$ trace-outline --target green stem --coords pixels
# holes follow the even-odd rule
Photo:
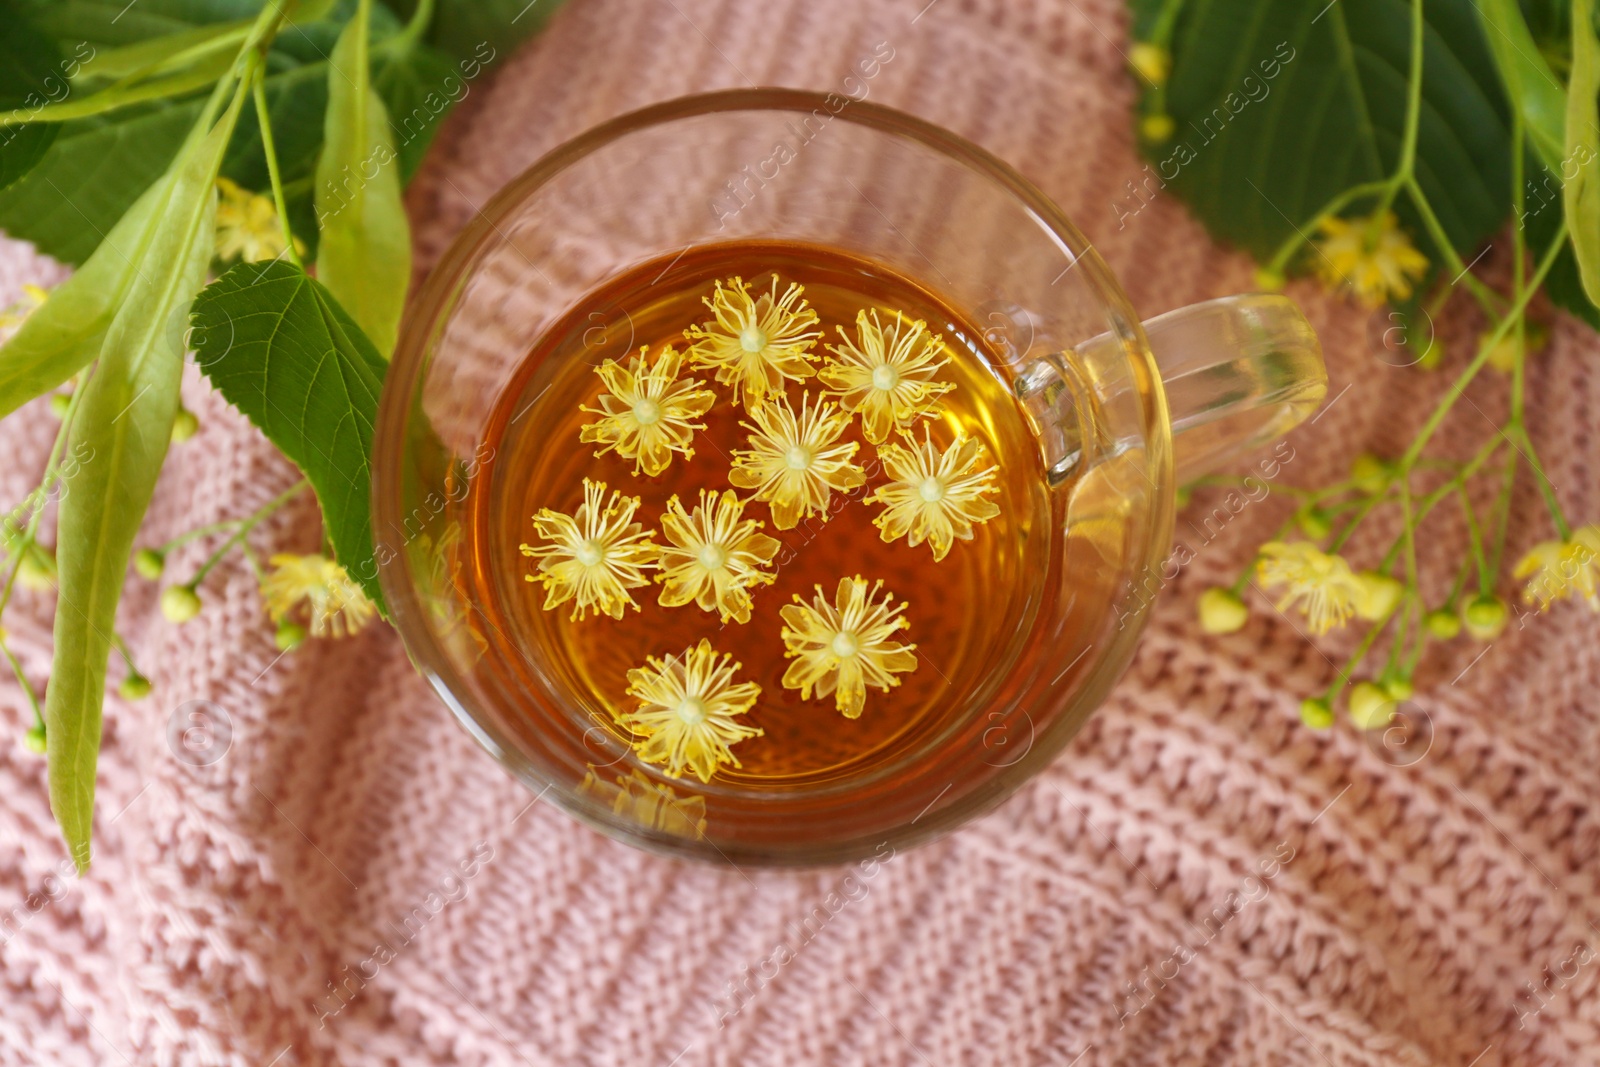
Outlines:
[[[239,543],[259,524],[309,486],[309,481],[302,479],[248,516],[238,521],[238,527],[232,535],[205,560],[186,586],[191,589],[198,587],[207,575],[235,545]]]
[[[1515,430],[1522,444],[1525,460],[1536,477],[1536,484],[1539,488],[1558,534],[1563,541],[1570,540],[1571,528],[1555,493],[1554,488],[1543,469],[1525,425],[1518,425]]]
[[[41,704],[35,691],[26,677],[19,662],[10,648],[4,636],[0,634],[0,649],[11,668],[26,697],[34,716],[35,728],[43,731],[44,723]]]
[[[397,47],[407,51],[413,48],[421,41],[423,35],[431,24],[436,0],[420,0],[410,20],[398,36],[400,40]],[[1179,6],[1179,2],[1173,2],[1172,6]],[[1162,11],[1162,18],[1166,18],[1166,12]]]
[[[59,477],[58,465],[75,418],[83,390],[81,385],[70,394],[67,410],[63,413],[62,422],[48,455],[45,470],[39,485],[24,504],[32,508],[27,525],[15,547],[15,557],[0,594],[0,616],[2,616],[14,591],[19,572],[26,554],[35,542],[49,492]]]
[[[1342,689],[1349,684],[1350,676],[1358,667],[1372,647],[1378,636],[1386,627],[1389,620],[1385,618],[1370,628],[1343,668],[1339,670],[1339,677],[1324,694],[1324,699],[1331,703]]]
[[[1356,200],[1365,196],[1381,194],[1392,184],[1387,179],[1359,184],[1347,189],[1331,198],[1312,218],[1308,225],[1313,228],[1322,219],[1337,213]],[[1293,256],[1310,238],[1303,228],[1296,227],[1294,231],[1280,246],[1268,262],[1267,269],[1282,273]]]
[[[1520,315],[1544,281],[1567,241],[1567,225],[1564,219],[1529,285],[1521,291],[1509,312],[1499,323],[1479,349],[1472,362],[1461,373],[1446,394],[1439,402],[1397,465],[1402,475],[1410,470],[1433,435],[1468,386],[1485,364],[1495,345],[1504,337],[1516,316]]]
[[[1493,580],[1483,546],[1482,533],[1466,487],[1464,485],[1456,487],[1469,535],[1469,546],[1478,571],[1480,591],[1486,594],[1492,590]]]
[[[1457,281],[1461,281],[1491,318],[1499,318],[1502,298],[1473,275],[1457,253],[1419,184],[1414,177],[1408,177],[1404,185],[1423,222],[1424,227],[1445,263],[1448,270],[1454,272]]]
[[[285,246],[285,254],[296,267],[304,268],[295,246],[295,241],[289,221],[271,125],[270,114],[264,91],[264,68],[258,66],[252,79],[252,93],[277,216]]]

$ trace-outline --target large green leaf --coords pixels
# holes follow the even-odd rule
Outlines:
[[[6,28],[0,35],[0,111],[39,107],[65,94],[68,88],[65,69],[60,64],[60,56],[53,42],[33,28],[11,3],[0,3],[0,24]],[[57,128],[51,123],[30,123],[25,125],[0,128],[0,190],[11,185],[36,165],[56,136]]]
[[[384,103],[371,87],[366,5],[342,32],[331,58],[323,151],[316,170],[314,190],[319,232],[318,278],[361,327],[385,359],[393,352],[411,269],[410,231],[401,196],[401,174]]]
[[[1175,30],[1166,105],[1177,126],[1172,141],[1149,148],[1158,176],[1189,203],[1213,233],[1265,257],[1344,188],[1388,175],[1396,165],[1404,120],[1410,33],[1410,5],[1404,0],[1341,0],[1337,3],[1266,3],[1259,0],[1195,0],[1184,7]],[[1425,8],[1423,107],[1418,142],[1417,177],[1453,245],[1462,250],[1474,246],[1503,222],[1509,205],[1509,146],[1504,104],[1471,0],[1431,0]],[[1140,20],[1147,25],[1154,0],[1133,0]]]
[[[306,473],[317,494],[337,559],[377,604],[383,605],[373,545],[370,510],[371,458],[377,407],[386,366],[374,347],[326,288],[289,263],[278,261],[265,264],[238,264],[206,288],[193,304],[191,339],[199,366],[221,393]]]
[[[43,306],[30,315],[0,351],[0,418],[24,403],[60,385],[100,355],[107,330],[137,278],[137,271],[155,234],[154,220],[168,207],[169,189],[160,181],[145,192],[79,270],[52,291]]]
[[[1572,247],[1585,293],[1591,304],[1600,303],[1600,172],[1600,73],[1600,43],[1593,25],[1593,0],[1572,0],[1572,59],[1565,120],[1565,160],[1581,163],[1563,189],[1565,214],[1570,230]]]
[[[495,62],[543,27],[563,0],[439,0],[428,36],[429,43],[453,58],[460,60],[471,58],[485,65]]]
[[[132,277],[106,332],[99,358],[80,395],[69,439],[70,454],[86,457],[66,483],[60,507],[57,546],[59,582],[52,671],[44,710],[51,805],[80,871],[88,865],[104,685],[117,608],[135,536],[154,489],[170,439],[183,363],[182,314],[202,285],[214,245],[215,181],[237,112],[236,106],[208,134],[190,141],[156,191],[140,256],[125,265]]]

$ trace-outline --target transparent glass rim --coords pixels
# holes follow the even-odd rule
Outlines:
[[[449,245],[409,302],[380,400],[374,445],[372,503],[375,530],[404,516],[402,467],[414,395],[435,337],[447,317],[458,286],[488,245],[504,238],[501,223],[546,184],[583,158],[635,132],[688,118],[739,112],[810,112],[825,105],[829,94],[785,88],[750,88],[684,96],[632,111],[593,127],[549,151],[491,197]],[[1023,206],[1041,228],[1058,241],[1099,301],[1111,333],[1121,342],[1136,387],[1148,478],[1157,486],[1173,486],[1172,428],[1158,365],[1129,299],[1097,251],[1055,203],[1009,164],[957,134],[899,110],[853,99],[833,117],[887,136],[914,140],[983,178]],[[543,796],[550,794],[565,812],[602,833],[652,851],[707,860],[782,866],[812,866],[857,858],[861,853],[859,841],[820,844],[803,856],[786,851],[730,857],[716,846],[602,820],[546,781],[523,755],[462,697],[472,691],[428,626],[408,554],[401,550],[379,572],[393,625],[413,662],[472,737],[520,781]],[[1005,786],[962,799],[888,835],[896,847],[911,847],[940,836],[997,806],[1053,759],[1077,732],[1075,728],[1045,740],[1010,767]],[[1135,598],[1125,626],[1090,665],[1074,704],[1098,706],[1123,673],[1150,609],[1152,598]],[[1159,567],[1171,542],[1176,492],[1155,493],[1135,575]]]

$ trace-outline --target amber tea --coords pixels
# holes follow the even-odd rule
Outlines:
[[[1045,572],[1048,507],[1037,443],[983,336],[962,312],[901,275],[834,250],[793,244],[741,242],[697,249],[624,273],[550,329],[497,402],[487,437],[496,461],[469,501],[465,549],[485,601],[483,635],[497,668],[568,715],[539,728],[589,733],[600,776],[635,792],[665,778],[680,791],[781,790],[843,782],[913,758],[963,725],[1014,660],[1030,622],[1029,584]]]

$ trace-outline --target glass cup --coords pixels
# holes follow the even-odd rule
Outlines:
[[[739,864],[809,864],[849,860],[925,841],[995,806],[1059,754],[1128,665],[1151,603],[1179,564],[1169,557],[1177,485],[1277,439],[1321,403],[1327,383],[1316,335],[1286,297],[1254,294],[1209,301],[1142,322],[1089,242],[1047,198],[1005,163],[951,133],[900,112],[835,95],[758,88],[671,100],[613,120],[555,149],[496,195],[456,240],[413,300],[382,396],[375,455],[374,524],[382,581],[395,624],[415,664],[472,735],[514,775],[585,823],[635,846]],[[983,329],[995,364],[1038,438],[1050,507],[1041,572],[1028,590],[1029,611],[1007,654],[940,737],[922,738],[859,775],[770,792],[666,778],[636,759],[609,717],[567,699],[531,654],[512,672],[484,630],[487,576],[461,544],[466,501],[494,478],[494,446],[485,437],[493,405],[541,335],[625,269],[711,243],[758,237],[829,246],[887,266],[939,294]],[[588,348],[599,357],[626,355],[634,346],[616,309],[594,306]]]

